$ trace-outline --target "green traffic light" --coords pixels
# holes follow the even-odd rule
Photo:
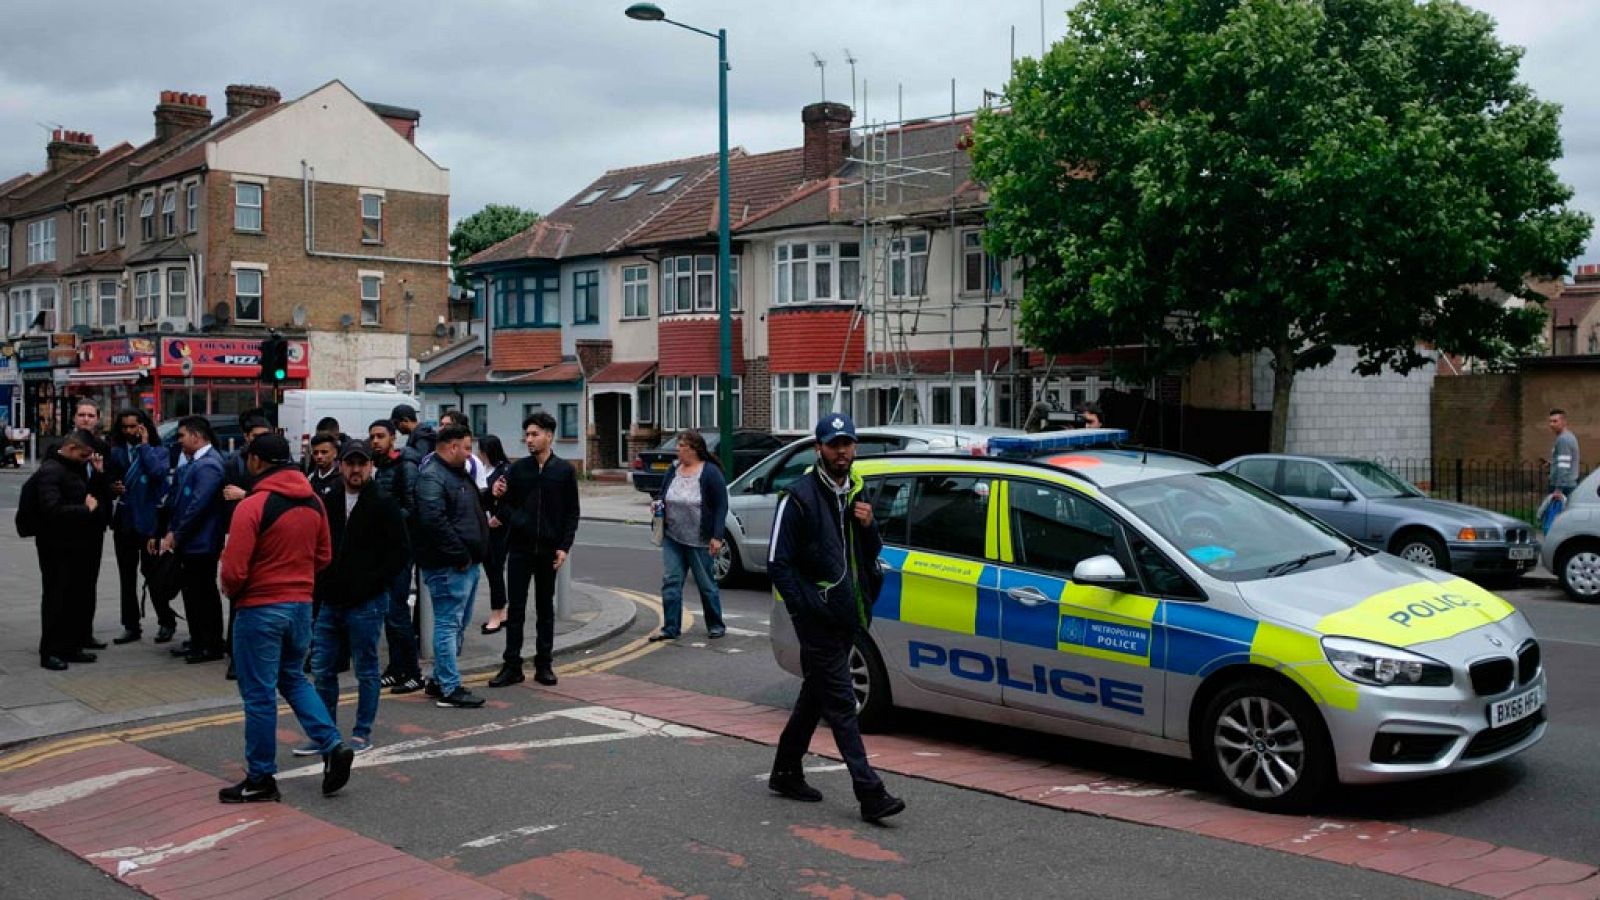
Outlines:
[[[285,369],[276,369],[274,372],[274,378],[279,381],[286,380],[287,374]]]

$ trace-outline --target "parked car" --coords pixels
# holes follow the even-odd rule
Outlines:
[[[729,484],[730,508],[726,523],[727,539],[714,561],[714,573],[720,584],[732,580],[747,572],[765,573],[768,544],[780,491],[807,471],[815,461],[814,439],[804,438],[791,442],[744,473]],[[1024,434],[1016,429],[920,426],[886,426],[859,429],[857,457],[899,452],[917,452],[986,454],[989,437]]]
[[[1600,468],[1586,477],[1568,497],[1566,508],[1556,517],[1549,530],[1544,536],[1541,559],[1544,566],[1557,576],[1567,595],[1576,602],[1600,603]]]
[[[1455,573],[1520,574],[1536,564],[1540,548],[1533,528],[1521,520],[1470,505],[1428,498],[1424,493],[1377,462],[1353,458],[1270,454],[1258,454],[1235,458],[1220,467],[1273,492],[1353,539],[1420,564]]]
[[[642,451],[632,461],[632,478],[635,488],[654,497],[659,494],[666,474],[676,459],[677,432],[663,438],[663,442],[654,449]],[[782,445],[781,439],[765,432],[752,429],[739,429],[734,431],[734,472],[725,474],[731,479],[746,471]],[[700,429],[710,452],[717,456],[721,436],[716,429]]]

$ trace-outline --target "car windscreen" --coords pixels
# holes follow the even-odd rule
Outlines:
[[[1377,463],[1366,461],[1342,461],[1334,464],[1341,474],[1355,484],[1362,494],[1369,498],[1378,499],[1389,499],[1413,496],[1422,496],[1421,492]]]
[[[1247,481],[1225,472],[1196,472],[1109,488],[1105,491],[1214,578],[1230,581],[1247,581],[1340,563],[1349,558],[1354,546],[1338,534],[1272,494]]]

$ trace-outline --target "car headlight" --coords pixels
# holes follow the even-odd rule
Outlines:
[[[1321,642],[1328,661],[1343,677],[1358,683],[1380,686],[1448,686],[1453,683],[1453,672],[1449,666],[1431,658],[1395,647],[1350,638],[1326,637]]]
[[[1458,530],[1457,540],[1465,542],[1498,542],[1504,539],[1500,528],[1493,526],[1478,526],[1476,527],[1465,527]]]

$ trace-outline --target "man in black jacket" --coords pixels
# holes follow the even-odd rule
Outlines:
[[[462,687],[456,660],[472,616],[481,563],[487,553],[488,529],[477,486],[465,470],[469,433],[456,425],[440,430],[433,460],[420,474],[416,494],[418,516],[415,555],[433,610],[434,681],[428,688],[441,708],[479,708],[485,702]]]
[[[79,579],[74,595],[75,607],[70,615],[80,648],[86,650],[104,650],[107,645],[93,636],[93,627],[97,607],[98,579],[102,561],[105,534],[111,522],[115,496],[112,481],[104,471],[106,455],[110,449],[100,438],[101,417],[98,406],[92,399],[82,398],[74,404],[73,429],[85,431],[95,437],[95,450],[83,467],[90,495],[94,496],[97,503],[91,526],[84,531],[83,568],[76,573]]]
[[[319,431],[310,441],[308,456],[310,460],[307,476],[313,490],[326,505],[343,483],[342,470],[339,460],[342,441],[336,433]]]
[[[407,437],[404,452],[413,463],[420,465],[423,459],[435,450],[439,436],[431,427],[419,424],[417,410],[409,404],[402,403],[395,406],[391,413],[390,419],[401,433]]]
[[[317,575],[315,594],[321,605],[315,621],[311,660],[315,685],[332,718],[336,718],[339,691],[338,678],[343,647],[347,642],[358,685],[358,702],[349,747],[359,754],[371,749],[371,733],[381,694],[379,647],[392,581],[407,563],[410,548],[400,507],[372,481],[372,451],[365,441],[350,441],[343,446],[340,468],[342,489],[322,498],[328,517],[333,554],[332,563]],[[297,756],[321,753],[321,745],[311,744],[295,750]]]
[[[72,432],[50,451],[32,478],[37,523],[36,548],[40,568],[42,593],[41,614],[40,665],[54,671],[66,670],[69,663],[93,663],[97,657],[82,648],[82,625],[74,617],[81,613],[81,592],[94,587],[87,581],[89,543],[84,536],[95,528],[103,528],[98,517],[102,502],[90,492],[87,471],[91,458],[99,451],[99,441],[92,433],[81,429]]]
[[[796,800],[816,802],[823,796],[804,779],[802,762],[820,718],[827,721],[849,772],[863,820],[874,823],[905,810],[905,802],[889,794],[868,760],[860,733],[848,658],[858,630],[867,627],[882,580],[875,563],[882,546],[870,504],[857,500],[862,483],[850,474],[856,447],[856,430],[850,417],[841,413],[826,414],[816,427],[817,466],[789,487],[778,504],[770,545],[768,569],[775,591],[791,617],[800,648],[804,684],[779,742],[768,788]]]
[[[536,622],[535,681],[546,686],[558,684],[553,670],[554,598],[556,575],[570,553],[579,523],[579,497],[575,467],[551,451],[557,426],[553,416],[540,410],[525,418],[524,439],[530,455],[513,464],[506,477],[491,486],[509,531],[507,564],[508,612],[505,624],[506,640],[502,668],[489,683],[489,687],[502,687],[524,681],[522,653],[530,578],[535,586]]]
[[[409,602],[414,576],[414,561],[408,553],[406,561],[391,583],[389,595],[390,600],[385,625],[385,636],[389,651],[389,662],[381,680],[392,694],[405,694],[424,689],[418,651],[418,638]],[[368,431],[374,466],[373,481],[400,506],[412,544],[416,544],[415,491],[419,473],[417,464],[395,447],[396,425],[391,419],[380,419],[370,423]]]

